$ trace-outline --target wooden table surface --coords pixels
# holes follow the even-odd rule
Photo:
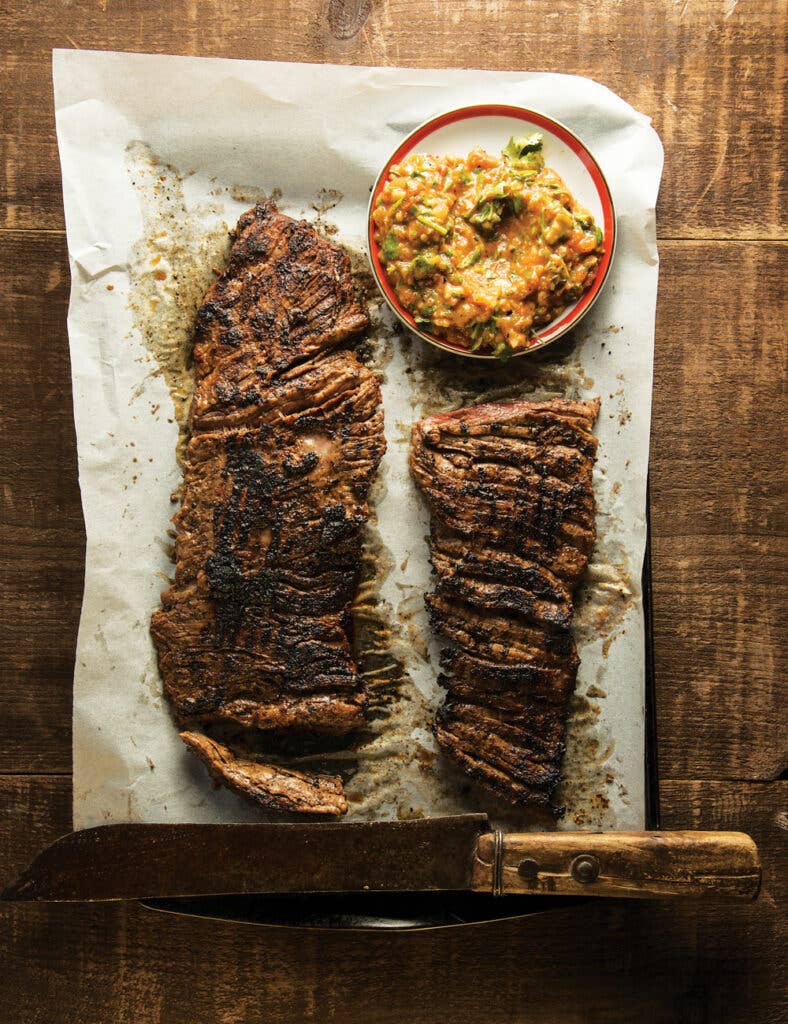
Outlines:
[[[0,251],[2,673],[0,692],[0,882],[5,883],[44,845],[70,829],[71,680],[82,585],[84,537],[77,478],[66,331],[68,273],[51,89],[50,50],[58,46],[279,60],[562,71],[595,77],[651,117],[665,144],[666,162],[658,214],[661,264],[651,463],[657,695],[663,826],[748,830],[761,846],[765,869],[764,892],[756,905],[594,903],[500,925],[412,935],[305,933],[178,919],[130,906],[2,906],[0,1019],[15,1024],[66,1022],[352,1022],[406,1024],[457,1022],[759,1022],[784,1020],[781,897],[785,896],[784,701],[780,694],[785,611],[783,489],[785,417],[777,403],[786,371],[781,118],[786,8],[769,0],[601,0],[596,4],[454,0],[267,0],[90,2],[7,0],[0,6],[2,128]]]

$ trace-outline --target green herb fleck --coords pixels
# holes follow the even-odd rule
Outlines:
[[[489,201],[505,197],[507,194],[507,187],[505,182],[501,180],[480,194],[477,201],[477,205],[483,204]]]
[[[442,262],[439,255],[419,253],[411,262],[411,269],[417,274],[422,275],[437,270]]]
[[[494,314],[486,321],[477,321],[473,323],[469,331],[473,344],[470,351],[475,351],[479,349],[486,340],[492,340],[497,330],[497,319]]]
[[[434,230],[444,237],[449,233],[449,228],[441,225],[431,218],[424,215],[417,215],[416,220],[431,229]]]
[[[520,159],[530,153],[535,153],[541,151],[543,144],[543,136],[537,132],[530,135],[516,138],[512,136],[507,145],[502,151],[503,155],[514,161]]]
[[[503,204],[502,200],[491,200],[476,208],[466,217],[469,223],[483,231],[492,231],[497,224],[499,224],[502,218],[502,210]]]
[[[471,267],[482,257],[482,248],[478,246],[460,265],[460,269],[466,269]]]
[[[435,305],[427,305],[422,307],[422,310],[414,316],[415,322],[422,324],[431,324],[432,319],[435,309]]]
[[[381,252],[384,260],[389,261],[396,259],[399,251],[398,243],[396,235],[390,231],[387,235],[381,248]]]

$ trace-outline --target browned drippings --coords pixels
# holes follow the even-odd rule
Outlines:
[[[156,362],[152,374],[163,376],[172,400],[175,420],[179,429],[176,457],[181,465],[187,438],[189,410],[194,387],[192,364],[193,331],[197,311],[214,276],[214,269],[226,265],[230,242],[227,224],[221,223],[210,231],[201,230],[185,203],[182,179],[177,169],[158,160],[144,143],[134,142],[127,148],[127,169],[139,197],[143,223],[143,235],[131,250],[129,265],[129,306],[144,346]]]

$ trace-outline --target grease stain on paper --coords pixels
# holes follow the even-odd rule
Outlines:
[[[193,333],[197,311],[217,271],[226,265],[230,239],[227,225],[222,221],[207,232],[196,226],[201,222],[186,206],[182,177],[177,169],[158,160],[146,144],[134,141],[127,149],[127,169],[139,197],[143,223],[143,235],[131,250],[129,265],[129,305],[144,346],[155,362],[152,374],[163,376],[173,403],[174,418],[179,430],[177,461],[182,465],[187,438],[189,410],[194,387],[192,363]]]

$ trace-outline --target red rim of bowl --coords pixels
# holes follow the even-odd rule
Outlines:
[[[591,287],[571,308],[534,335],[533,344],[513,355],[527,355],[542,348],[570,330],[588,310],[601,292],[613,260],[617,236],[614,208],[609,186],[599,165],[588,149],[572,131],[556,120],[535,110],[510,105],[480,104],[452,110],[429,120],[410,133],[400,144],[381,170],[372,189],[368,209],[368,247],[370,260],[377,283],[388,305],[413,333],[444,350],[474,358],[495,359],[492,354],[475,352],[424,331],[416,324],[414,318],[398,301],[380,259],[371,215],[376,201],[386,182],[392,165],[401,161],[426,137],[448,124],[477,117],[510,117],[533,124],[558,138],[578,157],[590,175],[602,205],[605,252]]]

